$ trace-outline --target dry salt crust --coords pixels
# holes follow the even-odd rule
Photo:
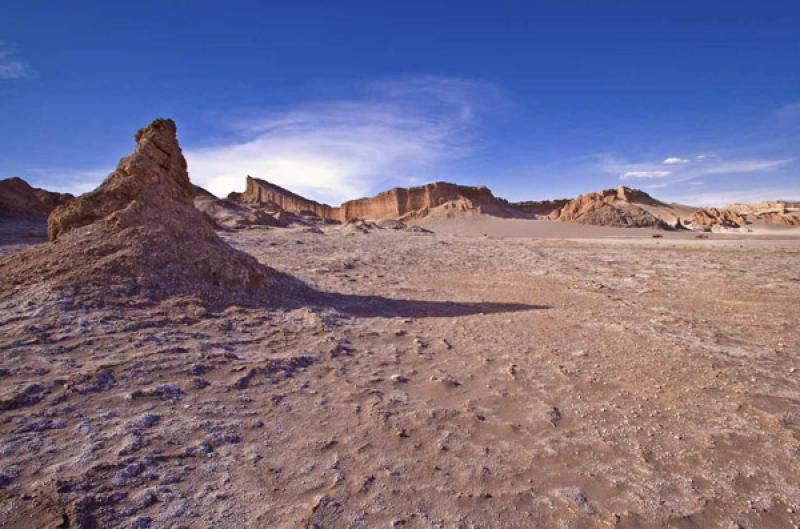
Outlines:
[[[800,238],[717,237],[704,240],[670,234],[655,240],[648,231],[579,229],[572,240],[528,237],[488,225],[471,227],[475,236],[384,230],[351,233],[337,227],[241,230],[222,235],[229,243],[293,278],[281,278],[265,306],[207,309],[187,297],[128,308],[76,300],[70,293],[33,289],[0,305],[0,527],[347,528],[700,527],[788,528],[800,523]]]

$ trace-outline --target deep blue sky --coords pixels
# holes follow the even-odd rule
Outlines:
[[[485,185],[511,199],[562,197],[622,184],[646,188],[657,197],[706,204],[751,198],[800,198],[800,2],[573,2],[469,4],[465,2],[324,3],[282,2],[65,2],[5,1],[0,22],[0,177],[18,175],[44,187],[84,191],[99,182],[132,147],[132,133],[159,115],[175,118],[193,179],[219,193],[242,187],[247,172],[332,202],[401,185],[439,180]]]

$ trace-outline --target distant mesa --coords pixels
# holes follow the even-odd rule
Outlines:
[[[303,197],[281,187],[263,180],[247,176],[245,193],[233,194],[228,197],[242,204],[259,205],[271,205],[283,211],[315,215],[321,218],[339,220],[338,209]]]
[[[42,218],[47,217],[55,207],[65,204],[75,197],[70,194],[53,192],[30,186],[24,179],[17,177],[0,180],[0,217],[7,218]]]
[[[202,213],[194,207],[193,197],[195,190],[189,180],[186,163],[177,140],[175,122],[165,119],[158,119],[136,134],[136,148],[133,154],[121,160],[117,168],[98,188],[56,208],[50,215],[48,222],[50,243],[18,252],[0,261],[0,274],[5,278],[4,287],[18,288],[46,283],[57,289],[79,290],[90,296],[110,300],[121,295],[125,298],[136,295],[149,299],[183,295],[209,303],[233,299],[248,299],[266,293],[268,276],[273,272],[251,256],[234,249],[221,240]]]
[[[485,187],[473,187],[441,182],[410,188],[395,188],[372,197],[348,201],[336,207],[310,200],[269,182],[248,176],[245,193],[231,193],[227,199],[240,204],[250,206],[262,206],[287,213],[345,223],[355,220],[375,221],[389,219],[403,221],[417,220],[428,217],[448,217],[483,214],[503,217],[526,218],[530,217],[524,211],[495,196]]]
[[[372,197],[354,200],[343,203],[339,209],[339,220],[346,221],[354,219],[379,220],[384,219],[396,219],[402,221],[416,220],[428,217],[452,217],[468,215],[487,215],[511,218],[521,218],[529,216],[505,200],[495,197],[487,187],[472,187],[442,182],[438,182],[417,187],[407,188],[395,188]]]

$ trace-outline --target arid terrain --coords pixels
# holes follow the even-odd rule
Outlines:
[[[473,214],[452,217],[476,202],[506,211],[493,197],[457,198],[458,206],[417,220],[422,229],[400,223],[280,221],[282,228],[255,223],[215,232],[193,205],[193,193],[172,122],[159,120],[137,134],[137,148],[98,189],[54,210],[49,217],[49,243],[44,219],[0,221],[0,527],[5,528],[470,528],[797,528],[800,519],[800,230],[788,224],[744,232],[700,234],[651,228],[624,228]],[[602,203],[595,218],[623,219]],[[430,196],[443,191],[438,183],[423,189]]]
[[[126,308],[75,304],[68,291],[51,299],[3,300],[0,339],[3,384],[0,518],[4,527],[73,527],[78,516],[97,527],[794,527],[800,524],[800,367],[797,301],[800,297],[800,241],[649,239],[556,240],[420,234],[386,229],[354,234],[333,226],[316,233],[301,229],[249,229],[224,236],[228,242],[306,284],[276,286],[273,303],[259,307],[230,306],[212,313],[184,298]]]

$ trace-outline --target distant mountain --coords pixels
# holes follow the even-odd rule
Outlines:
[[[800,225],[800,203],[778,201],[731,205],[724,208],[700,208],[661,201],[641,190],[623,187],[582,194],[575,198],[511,203],[496,196],[485,186],[473,187],[444,182],[438,182],[410,188],[394,188],[371,197],[346,201],[337,207],[311,200],[264,180],[247,176],[245,193],[230,193],[227,200],[217,198],[199,187],[195,192],[195,203],[218,227],[235,228],[258,224],[269,225],[308,224],[318,222],[334,222],[393,220],[408,222],[429,218],[450,218],[482,215],[506,218],[537,219],[615,227],[635,227],[708,231],[747,230],[753,220],[790,225]]]
[[[0,217],[26,218],[45,217],[57,206],[67,203],[75,197],[70,194],[53,192],[30,186],[24,179],[17,177],[0,180]]]

